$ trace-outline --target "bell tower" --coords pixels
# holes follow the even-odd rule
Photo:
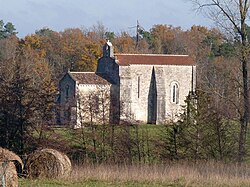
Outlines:
[[[112,43],[108,40],[105,44],[103,48],[103,57],[109,57],[114,58],[114,51]]]

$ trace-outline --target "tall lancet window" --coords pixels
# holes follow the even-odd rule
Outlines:
[[[179,87],[177,83],[175,82],[174,81],[171,85],[171,102],[177,104],[179,103]]]
[[[138,76],[137,82],[138,82],[137,86],[139,87],[137,89],[138,93],[138,99],[140,96],[140,76]]]

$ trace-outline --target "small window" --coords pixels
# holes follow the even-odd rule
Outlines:
[[[96,95],[94,98],[94,109],[96,113],[99,113],[99,97]]]
[[[177,104],[179,103],[179,87],[177,83],[173,83],[172,85],[171,83],[171,102]]]

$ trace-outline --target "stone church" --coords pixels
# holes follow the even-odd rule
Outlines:
[[[59,124],[70,124],[76,128],[87,122],[98,123],[111,123],[136,122],[154,124],[161,124],[170,121],[175,121],[182,112],[186,97],[190,92],[194,92],[196,85],[196,67],[194,62],[190,56],[186,55],[141,54],[115,54],[112,44],[108,40],[103,48],[103,56],[99,59],[96,72],[69,72],[64,75],[59,84],[60,97],[59,99],[60,111]]]

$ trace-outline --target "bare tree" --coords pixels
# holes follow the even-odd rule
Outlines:
[[[239,143],[238,160],[239,162],[243,161],[246,155],[246,143],[247,127],[249,120],[249,107],[248,84],[248,61],[249,51],[248,47],[249,47],[247,36],[247,20],[249,12],[249,0],[191,0],[196,6],[200,10],[205,10],[205,13],[219,25],[223,29],[234,36],[234,38],[238,40],[239,46],[239,55],[242,68],[241,70],[242,74],[243,86],[242,84],[243,92],[243,100],[242,105],[243,111],[240,118],[240,126]]]

